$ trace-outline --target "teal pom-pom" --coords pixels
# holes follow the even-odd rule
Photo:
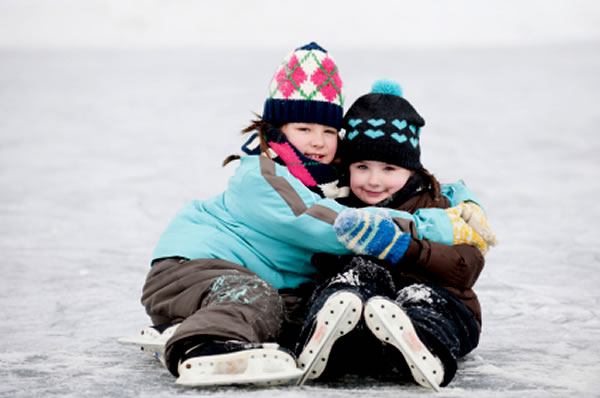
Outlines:
[[[398,96],[402,97],[403,95],[402,88],[400,84],[392,80],[388,79],[379,79],[373,83],[371,92],[379,94],[389,94]]]

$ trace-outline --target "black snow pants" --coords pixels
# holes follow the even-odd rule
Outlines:
[[[419,337],[429,350],[440,359],[444,367],[444,379],[441,385],[445,387],[453,378],[457,369],[457,360],[470,352],[477,346],[479,339],[479,327],[473,314],[454,294],[434,284],[415,283],[403,286],[396,286],[390,272],[384,267],[373,262],[369,257],[354,256],[340,273],[328,279],[319,285],[310,299],[308,313],[295,350],[298,356],[309,337],[318,312],[331,294],[341,290],[349,290],[358,294],[365,304],[370,297],[381,296],[393,299],[410,318]],[[392,346],[382,343],[370,332],[362,319],[353,331],[342,337],[335,343],[329,357],[328,364],[321,378],[330,379],[346,374],[358,374],[363,376],[386,377],[396,377],[400,375],[410,379],[410,372],[401,354]]]

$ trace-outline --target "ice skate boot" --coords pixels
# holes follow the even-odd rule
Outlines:
[[[164,355],[166,343],[178,328],[180,324],[169,324],[151,326],[143,329],[139,335],[119,338],[117,342],[127,345],[135,345],[140,347],[142,351],[156,358],[165,366]]]
[[[409,367],[415,381],[422,386],[438,391],[444,377],[444,370],[441,362],[420,340],[410,319],[402,309],[393,301],[383,297],[373,297],[366,303],[364,313],[365,323],[372,333],[380,340],[397,348],[403,356]]]
[[[348,290],[341,290],[329,296],[317,314],[305,344],[299,356],[298,361],[300,368],[304,370],[304,374],[298,380],[297,385],[301,385],[308,379],[313,379],[319,377],[325,369],[329,355],[333,345],[338,338],[345,335],[349,332],[354,329],[360,319],[362,312],[362,299],[355,293]]]
[[[264,386],[286,384],[295,382],[303,373],[297,366],[294,356],[276,343],[245,343],[237,341],[227,341],[223,342],[212,341],[201,343],[187,350],[179,360],[177,384],[190,387],[245,384],[252,384]]]

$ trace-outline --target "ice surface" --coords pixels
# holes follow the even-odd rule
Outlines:
[[[269,78],[286,50],[251,55],[241,52],[170,51],[0,52],[0,314],[2,318],[0,349],[0,397],[168,397],[197,395],[215,397],[309,397],[397,397],[424,396],[427,392],[417,386],[349,379],[331,386],[317,385],[273,389],[235,388],[190,390],[174,385],[174,378],[153,359],[115,341],[117,337],[133,334],[149,323],[139,299],[153,245],[177,209],[188,199],[206,197],[222,190],[236,165],[221,168],[220,162],[244,142],[239,132],[256,111],[260,113]],[[480,196],[501,243],[487,255],[487,265],[476,287],[483,307],[484,324],[480,346],[462,361],[455,380],[439,397],[588,397],[600,395],[600,205],[600,105],[600,42],[583,45],[486,49],[376,52],[335,52],[350,103],[381,76],[400,80],[407,97],[428,121],[422,131],[423,163],[443,181],[451,182],[461,178]]]

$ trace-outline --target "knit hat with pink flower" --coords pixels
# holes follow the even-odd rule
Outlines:
[[[293,51],[285,58],[277,69],[269,85],[269,94],[264,106],[262,119],[276,126],[280,126],[287,123],[316,123],[340,129],[342,124],[343,113],[342,81],[339,75],[337,66],[327,51],[314,42],[312,42]]]

